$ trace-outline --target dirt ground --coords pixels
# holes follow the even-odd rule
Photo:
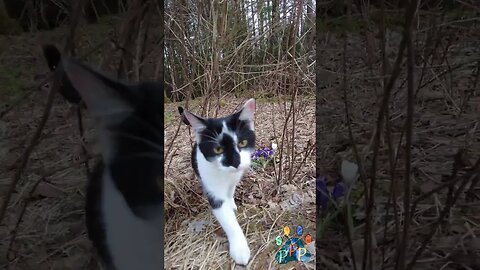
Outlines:
[[[234,269],[234,264],[228,254],[228,242],[223,232],[211,213],[207,201],[202,195],[201,186],[195,178],[190,163],[190,154],[193,136],[185,125],[181,125],[176,138],[175,134],[180,124],[177,108],[180,104],[168,104],[165,109],[167,119],[172,119],[170,123],[166,122],[165,135],[165,149],[172,145],[170,153],[166,153],[165,192],[166,196],[165,269]],[[307,157],[305,165],[301,167],[291,183],[282,182],[279,187],[276,183],[273,165],[262,169],[248,172],[237,189],[235,199],[238,206],[237,219],[244,230],[251,249],[251,259],[248,269],[315,269],[315,259],[305,264],[292,262],[284,265],[278,264],[275,260],[275,253],[279,248],[275,243],[275,237],[283,235],[283,227],[288,226],[294,231],[298,225],[302,225],[305,232],[314,236],[315,231],[314,154]],[[269,145],[271,137],[275,134],[280,134],[286,114],[281,104],[268,100],[257,100],[257,109],[255,119],[255,126],[258,146]],[[310,99],[298,102],[297,106],[302,108],[297,121],[295,144],[296,158],[293,166],[297,168],[307,149],[315,139],[314,100]],[[219,115],[230,114],[241,106],[246,99],[227,99],[225,105],[219,110]],[[198,106],[193,105],[190,110],[197,112]],[[312,242],[310,248],[314,251]]]

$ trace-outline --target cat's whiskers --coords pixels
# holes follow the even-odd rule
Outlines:
[[[210,132],[214,134],[205,134],[203,135],[207,138],[210,138],[216,140],[217,140],[220,135],[216,130],[211,130],[212,131]]]
[[[219,135],[217,134],[212,136],[212,135],[207,134],[203,135],[207,138],[211,139],[215,142],[217,142]]]

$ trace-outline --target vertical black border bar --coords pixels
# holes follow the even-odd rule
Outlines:
[[[321,62],[320,52],[319,23],[320,16],[319,14],[320,8],[321,1],[317,1],[315,15],[316,15],[315,22],[315,42],[316,60],[315,69],[316,81],[315,88],[316,86],[315,105],[315,124],[316,133],[315,144],[315,163],[316,161],[315,176],[317,180],[320,173],[320,163],[319,159],[320,155],[320,147],[321,143],[319,139],[320,133],[320,125],[321,121],[320,108],[320,99],[319,92],[320,94],[319,81],[319,66]],[[315,243],[316,265],[316,269],[320,269],[319,245],[320,241],[319,232],[320,234],[318,223],[319,225],[319,218],[320,220],[317,189],[315,186],[316,192],[315,191],[316,199],[316,228]]]
[[[164,61],[165,61],[164,57],[165,43],[164,44],[165,36],[165,24],[164,20],[165,6],[164,8],[165,2],[162,0],[153,0],[156,1],[158,6],[160,18],[160,42],[159,46],[161,47],[160,50],[162,53],[159,60],[160,60],[159,67],[161,69],[159,72],[160,75],[158,79],[163,86],[163,91],[165,91],[164,72],[165,68],[164,67]],[[164,247],[165,245],[165,209],[164,176],[165,165],[162,167],[160,183],[161,186],[163,199],[162,198],[163,203],[161,208],[162,214],[161,229],[163,233],[162,241],[161,246]],[[165,261],[165,257],[164,248],[162,248],[160,256],[163,258],[162,263],[158,269],[164,269]],[[164,137],[166,136],[162,132],[162,141],[165,141]],[[163,111],[165,110],[164,105],[164,100],[162,106]],[[162,122],[164,126],[164,118]],[[164,156],[162,152],[162,159]],[[165,93],[163,96],[165,97]],[[165,147],[165,145],[162,146]]]

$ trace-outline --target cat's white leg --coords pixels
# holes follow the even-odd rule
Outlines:
[[[234,199],[234,194],[236,186],[236,184],[235,186],[234,184],[230,186],[228,192],[228,196],[230,200],[231,205],[234,211],[237,211],[237,206]]]
[[[238,264],[243,265],[247,265],[250,257],[250,251],[247,240],[238,222],[234,211],[229,203],[223,203],[220,208],[212,209],[213,214],[216,218],[225,232],[227,236],[229,244],[229,249],[230,255],[234,261]]]
[[[233,197],[229,199],[231,199],[231,204],[234,211],[237,211],[237,206],[235,202]]]

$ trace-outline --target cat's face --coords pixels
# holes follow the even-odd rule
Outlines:
[[[233,172],[249,168],[251,161],[251,156],[255,149],[254,115],[255,107],[255,99],[250,99],[245,104],[241,110],[233,114],[223,118],[202,118],[180,108],[184,122],[192,126],[196,134],[196,140],[198,148],[205,158],[210,163],[220,170]]]

